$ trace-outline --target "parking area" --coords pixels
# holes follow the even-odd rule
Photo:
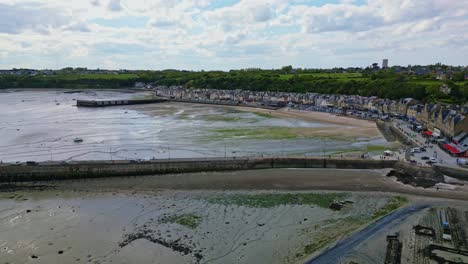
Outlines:
[[[401,120],[395,120],[394,122],[396,127],[402,131],[414,142],[418,145],[420,150],[416,150],[408,149],[409,153],[411,156],[411,160],[413,160],[419,165],[431,166],[428,163],[436,163],[448,165],[457,165],[457,158],[453,157],[443,150],[436,144],[429,142],[429,140],[421,135],[422,134],[412,130],[409,123],[405,121]]]

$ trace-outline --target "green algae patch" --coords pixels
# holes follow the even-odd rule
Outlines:
[[[373,214],[372,219],[377,219],[382,217],[398,209],[407,203],[408,203],[408,199],[406,197],[398,196],[394,196],[389,200],[385,206],[381,208]]]
[[[237,194],[214,197],[208,199],[208,202],[217,204],[230,205],[235,205],[259,208],[269,208],[281,205],[314,205],[327,209],[332,202],[342,200],[350,196],[346,193],[285,193],[283,194]]]
[[[146,94],[148,95],[138,95],[132,96],[132,100],[145,100],[160,99],[160,98],[150,94]]]
[[[201,223],[202,219],[202,217],[194,214],[183,214],[181,215],[177,215],[166,217],[161,220],[162,223],[175,223],[193,229],[197,228],[200,223]]]
[[[329,245],[338,239],[345,237],[368,223],[370,219],[363,218],[348,217],[341,219],[324,221],[323,226],[326,226],[317,233],[314,228],[305,232],[306,233],[317,238],[305,245],[302,251],[296,254],[296,258],[303,258],[310,255],[315,253],[320,250]]]
[[[243,120],[243,118],[235,116],[217,115],[207,115],[209,116],[204,116],[204,120],[208,121],[217,122],[238,122]]]
[[[272,115],[273,114],[259,112],[255,112],[254,114],[259,117],[270,119],[271,119],[278,118]]]
[[[293,139],[300,137],[289,128],[283,127],[253,127],[251,128],[243,128],[215,129],[211,131],[212,133],[211,139],[216,140],[220,140],[228,138],[233,138],[256,139],[276,140]]]

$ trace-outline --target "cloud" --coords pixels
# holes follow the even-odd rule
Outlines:
[[[113,12],[117,12],[122,11],[123,8],[122,7],[120,0],[109,0],[108,9],[109,10]]]
[[[260,22],[262,22],[270,20],[272,17],[273,16],[271,8],[269,5],[261,5],[253,8],[253,12],[255,21]]]
[[[468,0],[316,0],[109,0],[65,1],[61,0],[2,0],[0,6],[0,68],[24,64],[25,60],[31,67],[63,67],[71,65],[143,69],[148,68],[222,69],[256,67],[272,68],[290,64],[302,67],[364,66],[384,56],[392,60],[392,64],[413,64],[432,60],[455,64],[467,64],[463,59],[468,57],[468,45],[466,41],[468,34]]]
[[[39,32],[46,35],[50,29],[58,28],[68,23],[68,20],[63,13],[59,12],[59,10],[54,8],[46,7],[40,4],[31,4],[21,3],[8,5],[0,3],[0,33],[15,34],[19,34],[24,31],[29,30]]]
[[[151,20],[149,24],[153,27],[161,27],[159,28],[171,27],[177,25],[178,23],[177,21],[166,17],[167,18],[162,17],[164,18],[156,18]]]
[[[78,22],[74,23],[73,23],[64,27],[63,29],[68,31],[85,32],[91,32],[90,28],[85,23],[81,23]]]
[[[293,16],[301,17],[300,22],[306,32],[310,33],[336,31],[359,31],[368,30],[376,27],[380,27],[384,22],[383,18],[375,14],[374,10],[373,10],[367,6],[358,6],[343,4],[337,5],[328,5],[321,7],[312,7],[306,8],[296,7],[293,12]]]

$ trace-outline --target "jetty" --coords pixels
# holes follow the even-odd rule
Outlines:
[[[128,105],[147,104],[158,103],[162,103],[168,101],[165,99],[161,99],[157,98],[159,99],[136,99],[134,100],[130,99],[102,100],[77,100],[77,106],[80,107],[107,107],[111,106]]]

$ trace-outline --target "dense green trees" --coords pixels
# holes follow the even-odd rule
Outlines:
[[[232,90],[239,89],[259,91],[305,92],[332,94],[353,94],[367,96],[377,96],[382,98],[395,99],[410,97],[425,101],[433,101],[442,100],[446,102],[462,103],[468,101],[468,81],[449,81],[448,85],[452,88],[452,92],[448,95],[441,93],[438,87],[445,82],[394,73],[392,70],[380,71],[366,71],[362,74],[358,73],[331,73],[327,71],[293,69],[290,65],[277,70],[266,70],[254,69],[242,70],[199,72],[170,70],[160,71],[143,71],[121,74],[78,74],[73,69],[50,76],[26,76],[0,75],[0,88],[111,88],[132,87],[135,82],[153,83],[157,85],[180,85],[189,88],[203,88]]]

